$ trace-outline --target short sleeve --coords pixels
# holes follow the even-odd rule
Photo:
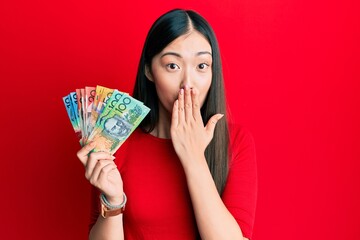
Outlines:
[[[257,174],[256,157],[254,141],[252,136],[248,130],[237,125],[229,125],[230,135],[230,153],[229,172],[227,182],[222,197],[223,202],[227,208],[234,217],[242,230],[244,237],[251,239],[252,237],[255,215],[257,196]]]

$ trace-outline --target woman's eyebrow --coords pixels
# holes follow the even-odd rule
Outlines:
[[[165,57],[163,56],[171,55],[175,56],[179,58],[181,58],[183,57],[179,54],[175,52],[166,52],[159,57],[161,58]]]
[[[182,57],[179,53],[173,52],[166,52],[164,53],[159,57],[162,58],[165,56],[170,55],[180,58],[182,58]],[[201,52],[197,52],[195,55],[195,56],[199,56],[202,55],[207,54],[211,56],[212,56],[212,53],[208,51],[199,51]]]
[[[199,52],[196,54],[197,56],[205,54],[210,54],[208,55],[212,56],[212,53],[208,51],[203,51]]]

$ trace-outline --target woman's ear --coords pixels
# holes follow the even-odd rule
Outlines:
[[[152,83],[153,81],[153,77],[151,73],[151,71],[148,65],[145,65],[145,75]]]

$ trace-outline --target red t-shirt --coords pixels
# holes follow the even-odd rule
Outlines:
[[[145,133],[137,128],[115,154],[115,161],[121,174],[124,185],[124,191],[128,198],[123,218],[124,235],[126,240],[152,239],[163,240],[187,240],[196,239],[198,232],[195,218],[183,168],[173,148],[171,139],[161,139]],[[230,125],[230,148],[232,152],[232,158],[230,162],[228,179],[222,197],[223,202],[238,223],[245,237],[251,238],[253,229],[257,192],[257,175],[254,143],[251,135],[244,128],[234,125]],[[94,189],[92,196],[93,201],[92,208],[90,228],[95,224],[99,214],[99,192]]]

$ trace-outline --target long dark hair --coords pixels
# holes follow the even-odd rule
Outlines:
[[[211,116],[217,113],[223,113],[225,116],[217,123],[213,139],[207,147],[205,151],[205,157],[219,194],[223,192],[228,173],[228,165],[229,153],[228,149],[229,141],[229,137],[226,113],[226,105],[220,53],[216,37],[210,25],[204,18],[194,11],[188,10],[175,9],[166,13],[156,20],[149,31],[144,46],[140,60],[134,89],[133,96],[141,101],[152,110],[143,121],[140,126],[145,132],[151,132],[155,127],[159,120],[159,116],[158,96],[153,82],[147,79],[145,75],[145,65],[151,69],[151,62],[154,56],[161,52],[166,46],[174,40],[190,31],[191,27],[203,35],[208,41],[212,49],[212,82],[207,96],[201,110],[203,121],[206,125]]]

